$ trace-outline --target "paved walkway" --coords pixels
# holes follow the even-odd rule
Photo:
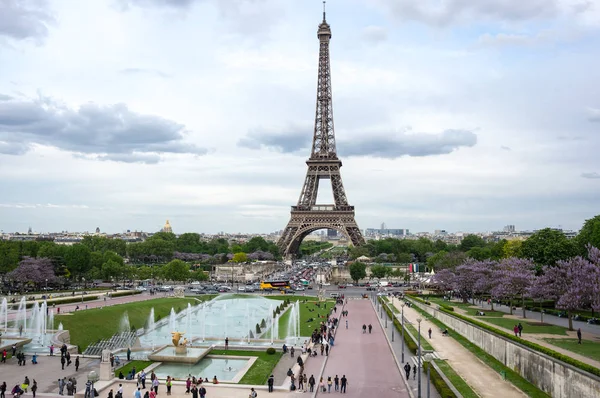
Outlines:
[[[471,387],[476,393],[482,397],[527,397],[524,393],[509,382],[502,380],[501,376],[481,361],[473,354],[451,337],[445,337],[441,335],[438,327],[426,319],[421,322],[421,338],[427,340],[441,358],[446,360],[456,373],[460,375]],[[417,318],[422,318],[424,317],[412,308],[405,306],[404,310],[405,322],[408,321],[418,330],[418,325]],[[401,300],[393,299],[393,305],[402,311]],[[428,339],[428,331],[431,327],[432,333],[432,338]]]
[[[349,329],[345,328],[345,317],[340,319],[340,325],[335,340],[335,344],[331,351],[324,370],[323,376],[326,381],[328,376],[332,377],[346,375],[348,382],[346,397],[380,397],[384,398],[403,397],[410,397],[389,347],[384,333],[370,300],[366,299],[349,300],[349,302],[344,309],[350,312],[347,318],[349,322]],[[373,325],[373,334],[362,334],[362,324]],[[325,396],[326,393],[319,392],[316,396]]]
[[[567,331],[567,335],[543,334],[539,334],[527,333],[527,328],[525,324],[525,328],[523,330],[522,339],[538,344],[575,359],[595,367],[600,368],[600,361],[595,360],[549,343],[542,339],[546,338],[552,338],[556,339],[567,338],[577,339],[576,331]],[[456,312],[460,314],[498,329],[503,330],[509,333],[513,333],[513,330],[509,329],[503,327],[486,321],[485,317],[474,317],[467,314],[466,311],[458,307],[454,307]],[[504,318],[515,319],[515,323],[530,321],[537,321],[530,318],[523,318],[518,316],[518,312],[513,311],[513,315],[505,315]],[[593,340],[597,342],[599,341],[598,336],[588,333],[582,333],[583,339]],[[544,322],[546,322],[546,316],[544,316]],[[481,307],[473,306],[473,308],[479,308]],[[437,304],[433,304],[437,307]]]
[[[588,338],[600,338],[600,325],[589,324],[584,321],[579,321],[573,320],[573,329],[581,328],[583,335],[589,334]],[[568,328],[568,318],[547,314],[543,314],[543,322],[546,323]],[[537,321],[541,320],[541,312],[527,311],[527,319]],[[494,304],[494,310],[503,312],[509,314],[510,310],[509,306],[504,305]],[[473,306],[476,308],[481,308],[485,311],[490,309],[492,307],[486,303],[482,305]],[[522,316],[522,307],[515,307],[518,309],[512,311],[515,316]],[[600,313],[596,316],[600,319]]]

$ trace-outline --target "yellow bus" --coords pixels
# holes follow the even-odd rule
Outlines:
[[[276,280],[274,281],[261,281],[260,285],[260,289],[263,290],[284,290],[289,289],[291,288],[289,280]]]

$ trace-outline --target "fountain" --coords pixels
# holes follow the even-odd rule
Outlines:
[[[3,297],[0,307],[0,326],[1,328],[3,324],[3,329],[5,333],[8,327],[8,306],[7,299]]]
[[[27,317],[26,298],[24,297],[23,296],[19,303],[15,325],[19,330],[23,330],[27,329]]]
[[[119,325],[119,332],[124,333],[129,332],[131,331],[131,327],[128,315],[128,314],[127,310],[122,316]]]
[[[190,343],[193,339],[191,335],[192,327],[191,328],[192,316],[192,308],[190,303],[189,302],[186,311],[186,313],[187,329],[186,329],[188,333],[190,338]]]
[[[48,318],[47,329],[50,330],[54,330],[54,310],[52,309],[50,309]]]
[[[169,316],[169,328],[171,331],[175,330],[176,326],[176,314],[174,308],[171,308],[171,310]]]
[[[63,325],[61,321],[58,326],[58,330],[60,331],[64,330],[63,327]]]

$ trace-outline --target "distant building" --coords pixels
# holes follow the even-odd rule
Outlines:
[[[509,233],[513,233],[517,231],[516,230],[515,225],[507,225],[503,228],[503,232]]]
[[[172,228],[169,222],[169,220],[166,220],[166,222],[164,226],[161,231],[161,232],[172,233]]]
[[[96,227],[95,233],[98,234],[100,233],[100,228],[98,227]]]
[[[333,238],[337,237],[337,230],[333,229],[328,229],[327,232],[327,237],[329,238]]]
[[[367,228],[364,235],[371,236],[405,236],[409,235],[409,230],[407,229],[381,229]]]

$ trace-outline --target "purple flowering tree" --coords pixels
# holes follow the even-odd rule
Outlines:
[[[512,257],[500,261],[495,272],[493,273],[493,277],[496,281],[495,285],[491,290],[492,296],[508,299],[510,307],[510,313],[512,316],[512,305],[514,300],[520,298],[522,303],[523,313],[523,318],[526,318],[526,312],[524,302],[525,295],[528,294],[531,287],[535,279],[535,265],[532,260]]]
[[[492,294],[493,289],[497,282],[494,274],[497,270],[499,264],[495,261],[489,260],[481,261],[474,264],[474,269],[477,274],[476,281],[474,287],[475,291],[481,295],[481,296],[489,294],[492,298],[496,297]],[[493,300],[491,300],[491,310],[494,311],[493,304]]]
[[[453,271],[449,269],[442,269],[433,275],[432,281],[438,289],[445,293],[449,292],[453,290],[455,275]]]
[[[600,250],[588,246],[588,256],[589,260],[578,256],[565,261],[560,261],[554,266],[547,266],[543,268],[543,273],[529,291],[533,297],[552,300],[556,300],[556,307],[567,312],[569,323],[569,330],[573,330],[572,315],[574,310],[592,308],[600,311]]]
[[[21,284],[32,283],[36,284],[38,286],[46,281],[50,282],[54,282],[56,278],[53,265],[51,260],[47,258],[42,258],[24,257],[19,263],[18,267],[14,270],[6,274],[6,279],[12,280],[16,282],[20,282]]]
[[[473,298],[473,304],[475,304],[475,288],[479,275],[478,271],[479,267],[476,261],[469,258],[466,262],[456,268],[453,283],[453,290],[460,295],[464,303],[467,303],[469,298]]]

